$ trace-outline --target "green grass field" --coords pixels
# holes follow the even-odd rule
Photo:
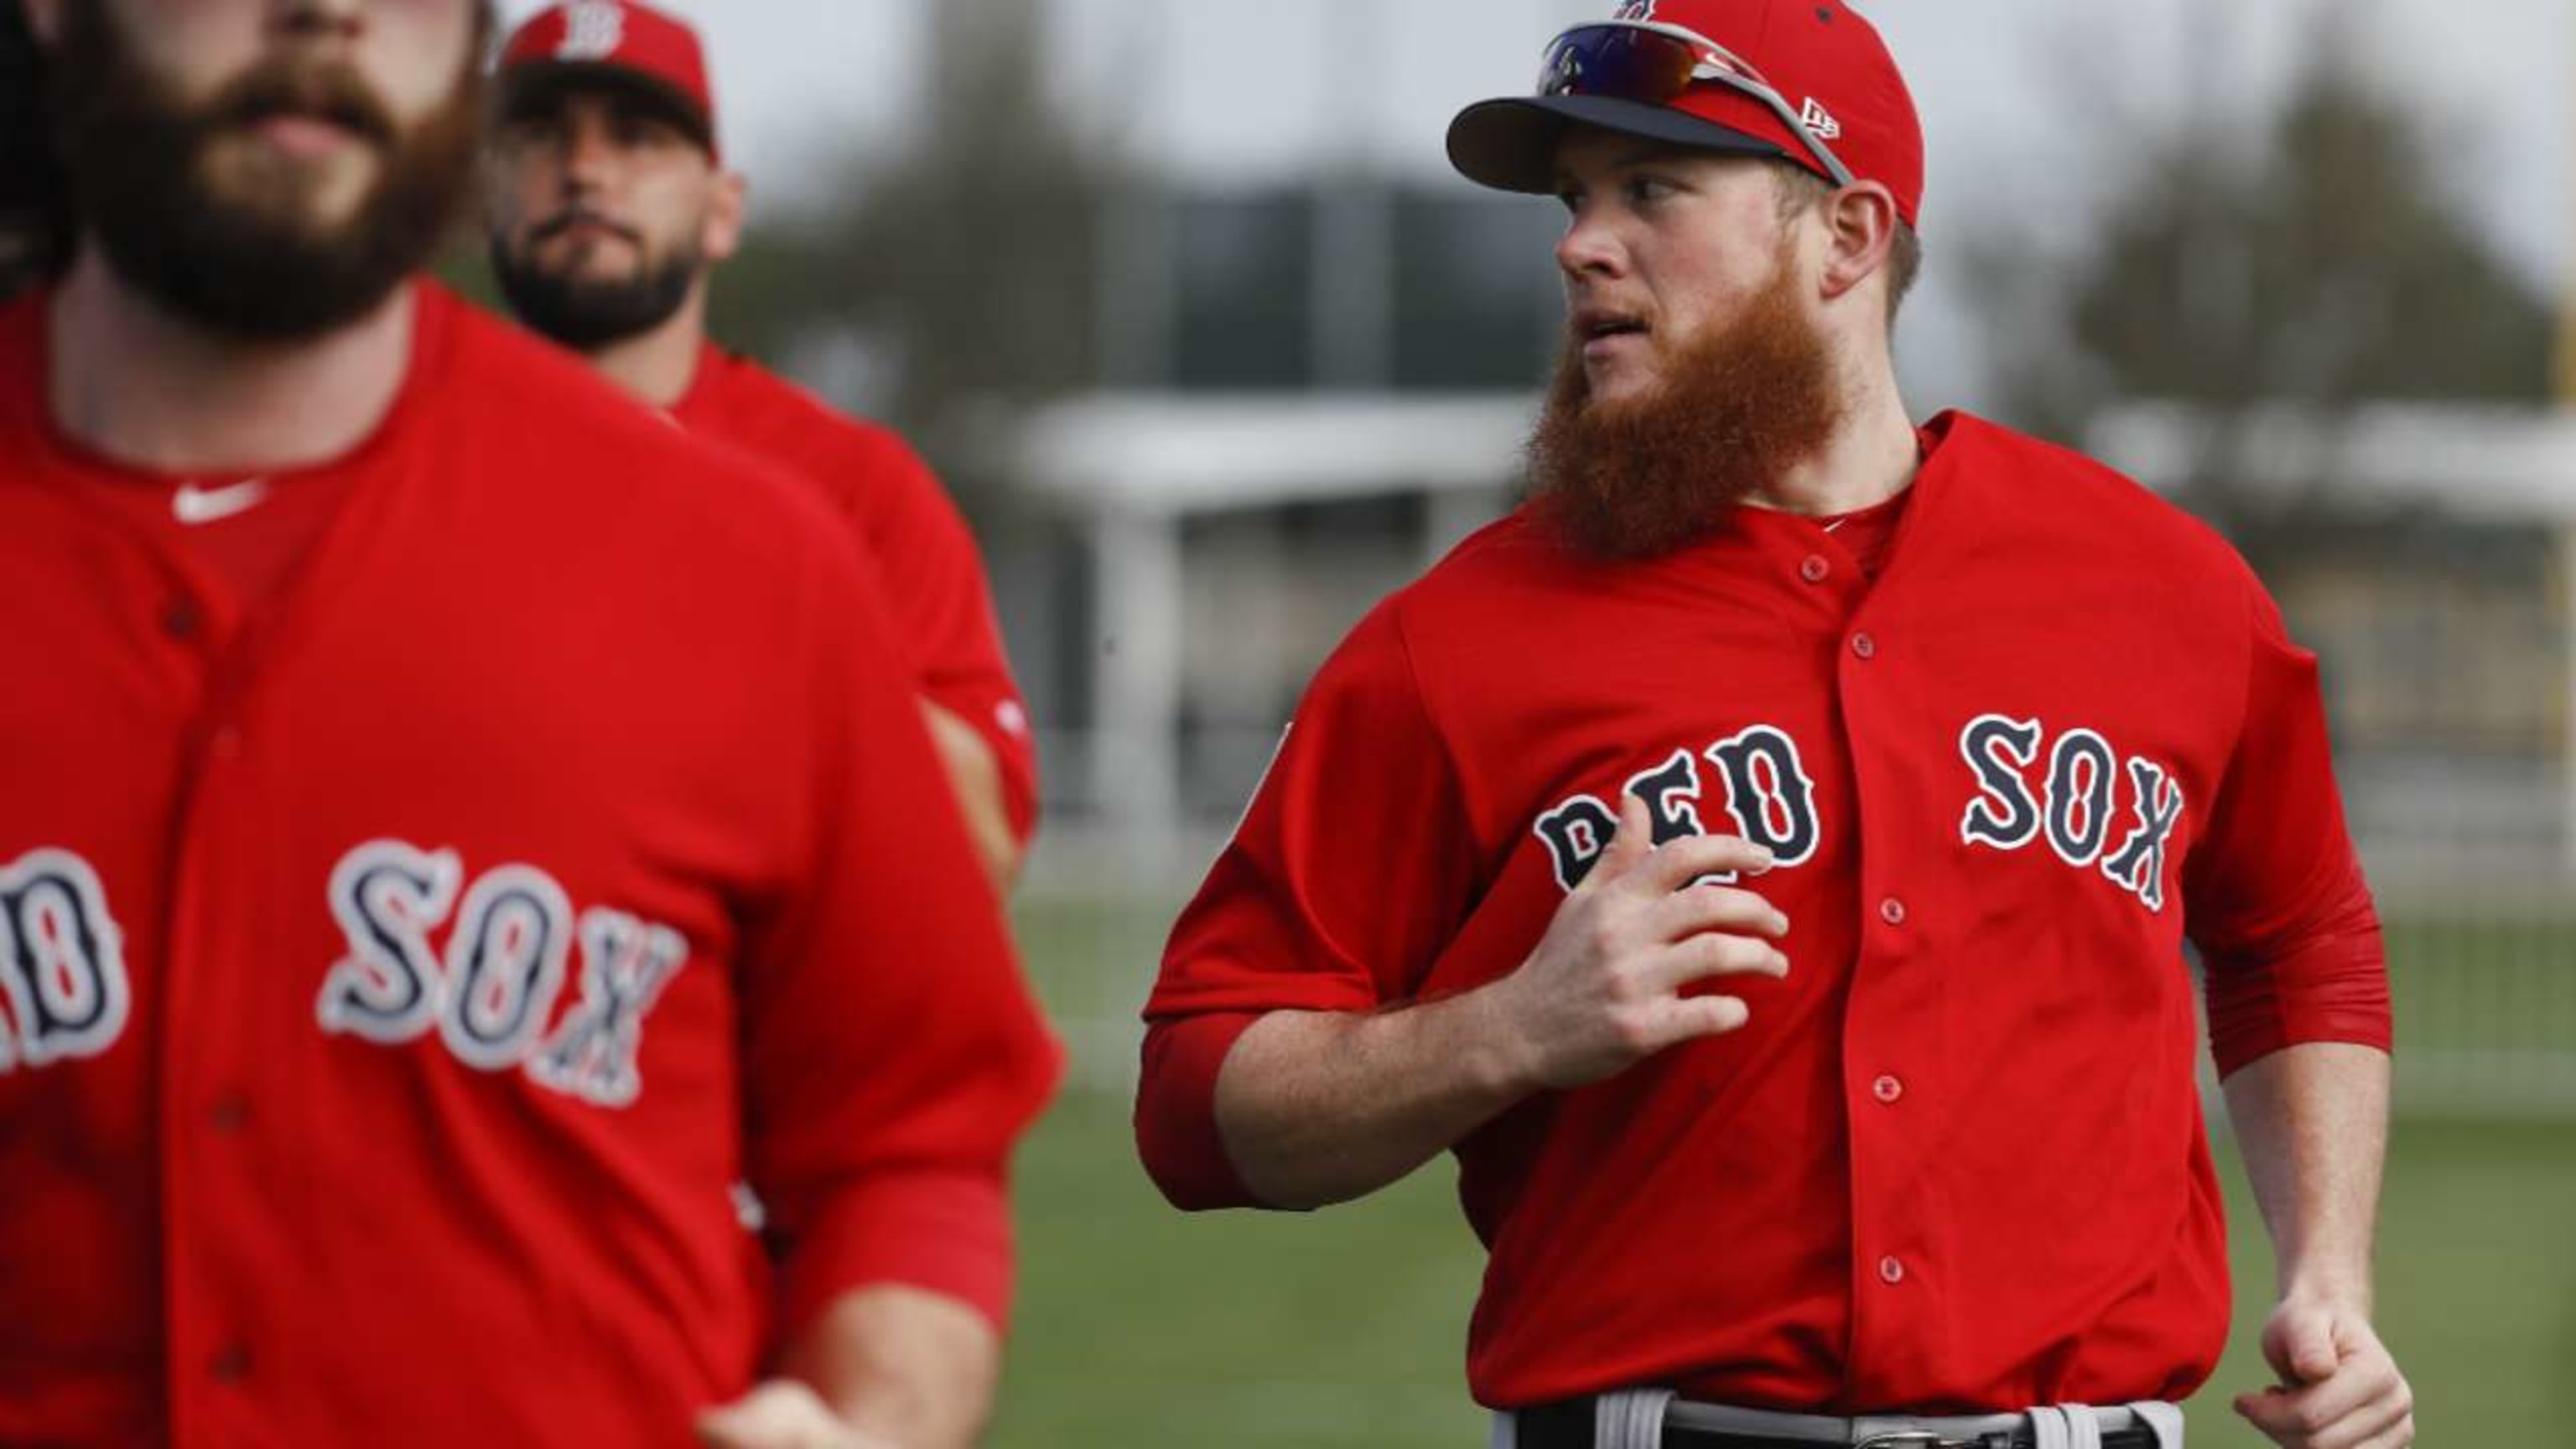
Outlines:
[[[1182,1215],[1167,1209],[1135,1164],[1123,1096],[1070,1093],[1029,1140],[1020,1162],[1022,1289],[1012,1362],[992,1443],[1005,1449],[1145,1449],[1201,1445],[1243,1449],[1464,1449],[1484,1443],[1484,1416],[1466,1400],[1462,1368],[1465,1325],[1482,1254],[1456,1213],[1445,1161],[1373,1201],[1312,1215]],[[2416,1385],[2425,1439],[2437,1448],[2562,1439],[2576,1420],[2576,1119],[2509,1124],[2405,1119],[2396,1130],[2383,1209],[2380,1326]],[[2450,929],[2411,922],[2391,928],[2403,1041],[2472,1052],[2550,1029],[2514,1006],[2576,980],[2576,950],[2563,956],[2500,928]],[[1087,909],[1023,911],[1033,973],[1056,1010],[1091,1016],[1141,990],[1160,932]],[[2225,1142],[2239,1303],[2228,1361],[2190,1411],[2197,1444],[2263,1444],[2226,1406],[2234,1391],[2268,1382],[2254,1340],[2268,1306],[2272,1262],[2229,1145]],[[2436,968],[2499,981],[2444,1009],[2414,985]],[[2533,933],[2567,942],[2564,926]]]

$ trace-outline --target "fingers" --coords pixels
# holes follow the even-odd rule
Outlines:
[[[1651,820],[1643,800],[1631,792],[1621,796],[1617,830],[1585,884],[1597,883],[1605,888],[1623,879],[1653,850]]]
[[[1673,991],[1691,982],[1722,975],[1755,974],[1779,978],[1787,976],[1790,964],[1787,957],[1769,942],[1751,937],[1720,934],[1700,934],[1682,940],[1648,956],[1643,974],[1647,986],[1658,991]]]
[[[2271,1366],[2287,1385],[2316,1384],[2334,1374],[2340,1358],[2333,1334],[2333,1317],[2325,1312],[2286,1304],[2266,1326],[2262,1347]]]
[[[1780,939],[1788,933],[1789,918],[1763,898],[1748,891],[1707,884],[1669,893],[1655,903],[1651,917],[1652,929],[1659,939],[1673,941],[1709,932]]]
[[[1719,1035],[1739,1029],[1750,1021],[1750,1009],[1741,999],[1729,996],[1710,995],[1690,998],[1677,998],[1664,1005],[1659,1024],[1664,1045],[1668,1046],[1695,1039]]]
[[[1620,884],[1658,895],[1674,892],[1706,875],[1755,875],[1769,870],[1774,862],[1773,853],[1766,848],[1734,836],[1703,835],[1678,838],[1656,847],[1624,875]],[[1638,805],[1641,823],[1643,807]]]
[[[2321,1382],[2293,1388],[2274,1387],[2236,1396],[2235,1411],[2277,1443],[2295,1449],[2371,1449],[2413,1442],[2411,1391],[2384,1352],[2355,1357]]]

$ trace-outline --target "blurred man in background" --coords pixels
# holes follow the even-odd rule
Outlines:
[[[1923,140],[1908,89],[1870,22],[1839,0],[1633,0],[1547,48],[1538,93],[1470,106],[1451,126],[1450,158],[1471,181],[1562,200],[1566,351],[1530,448],[1536,498],[1377,608],[1321,669],[1238,832],[1175,929],[1151,1003],[1137,1126],[1146,1164],[1180,1205],[1307,1208],[1370,1194],[1454,1149],[1463,1204],[1491,1255],[1469,1340],[1469,1381],[1508,1449],[1775,1449],[1798,1443],[1921,1449],[2176,1449],[2180,1408],[2217,1363],[2229,1320],[2226,1237],[2201,1109],[2186,932],[2206,958],[2210,1039],[2281,1272],[2262,1346],[2281,1384],[2238,1396],[2237,1410],[2289,1449],[2400,1449],[2413,1439],[2410,1391],[2372,1325],[2371,1238],[2385,1130],[2391,1020],[2379,928],[2333,781],[2314,656],[2292,645],[2259,581],[2213,532],[2109,470],[1961,413],[1913,424],[1892,368],[1892,321],[1918,266]]]
[[[857,552],[797,479],[677,435],[583,367],[418,277],[473,190],[491,10],[470,0],[27,0],[78,240],[62,278],[0,308],[0,600],[14,680],[0,711],[0,1443],[362,1445],[963,1446],[991,1405],[1011,1263],[1004,1165],[1057,1067]],[[735,1206],[742,1181],[767,1214],[755,1237]]]
[[[704,54],[697,34],[680,19],[630,0],[573,0],[541,11],[512,34],[502,51],[488,200],[492,262],[508,304],[530,328],[585,355],[612,379],[698,436],[720,440],[809,479],[855,531],[879,568],[899,643],[915,672],[923,708],[982,857],[999,888],[1013,879],[1036,816],[1036,761],[1025,708],[1007,667],[981,561],[967,526],[926,464],[892,431],[836,414],[816,398],[707,340],[710,276],[741,244],[746,181],[724,169]]]

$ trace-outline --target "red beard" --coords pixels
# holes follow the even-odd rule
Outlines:
[[[1632,399],[1603,403],[1592,399],[1578,340],[1569,342],[1526,452],[1536,513],[1583,553],[1614,559],[1650,558],[1676,550],[1708,532],[1728,509],[1820,453],[1849,410],[1825,336],[1799,309],[1785,269],[1737,318],[1676,346],[1652,390]]]

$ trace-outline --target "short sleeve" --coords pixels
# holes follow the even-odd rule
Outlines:
[[[1037,758],[1025,701],[1008,665],[984,562],[970,527],[928,464],[892,432],[872,427],[861,432],[866,486],[851,491],[866,545],[883,578],[897,638],[914,659],[921,695],[970,726],[993,752],[1002,780],[1005,810],[1015,836],[1025,845],[1036,825],[1039,797]]]
[[[1424,701],[1392,602],[1363,621],[1312,682],[1245,817],[1174,928],[1150,1002],[1137,1114],[1140,1153],[1165,1194],[1182,1207],[1257,1205],[1227,1161],[1214,1121],[1214,1085],[1228,1049],[1250,1024],[1272,1010],[1367,1012],[1408,1001],[1471,905],[1475,852],[1453,765]]]
[[[2188,930],[2204,956],[2213,1053],[2223,1075],[2282,1048],[2312,1042],[2345,1042],[2388,1050],[2393,1035],[2382,935],[2373,900],[2348,832],[2334,775],[2316,656],[2290,642],[2276,609],[2249,576],[2254,598],[2241,729],[2204,836],[2195,849],[2185,879]]]

